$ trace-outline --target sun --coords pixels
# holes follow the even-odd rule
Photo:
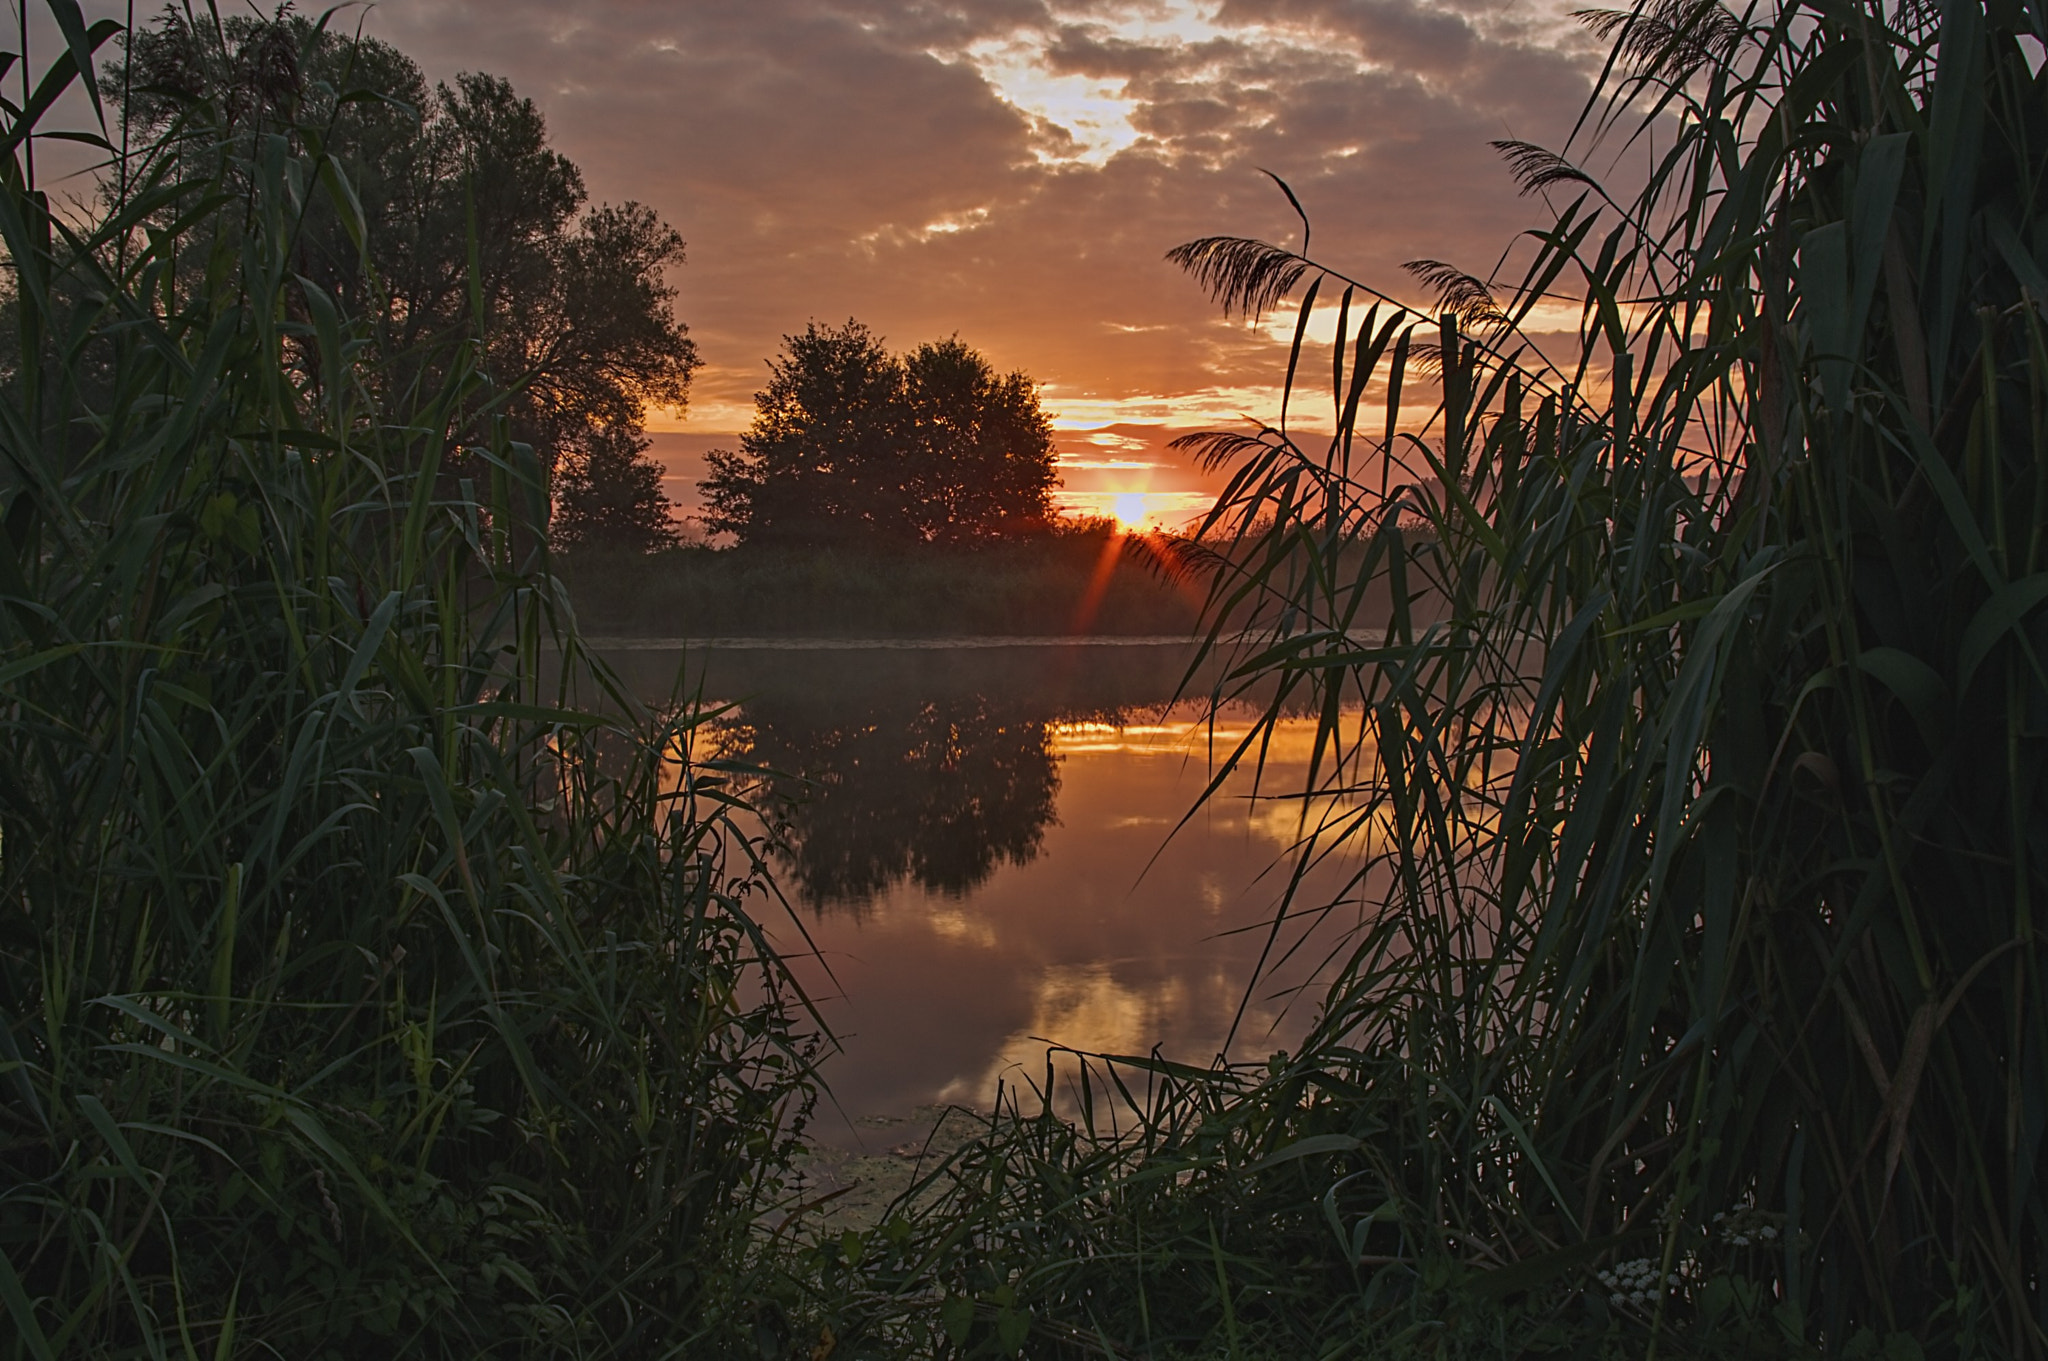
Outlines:
[[[1119,524],[1128,532],[1144,530],[1147,508],[1146,497],[1143,493],[1127,492],[1115,494],[1112,504],[1112,513]]]

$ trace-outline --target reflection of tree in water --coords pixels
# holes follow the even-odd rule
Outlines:
[[[835,903],[864,903],[904,880],[956,897],[984,883],[1002,863],[1027,864],[1041,849],[1045,827],[1053,821],[1059,777],[1046,720],[972,694],[935,700],[870,701],[822,711],[810,704],[764,699],[750,702],[729,732],[731,756],[794,777],[775,790],[785,803],[781,855],[799,897],[816,908]]]

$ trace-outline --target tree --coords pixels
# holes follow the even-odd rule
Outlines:
[[[560,462],[556,479],[556,507],[550,533],[565,549],[600,544],[646,551],[672,546],[677,540],[670,503],[660,487],[661,467],[644,456],[649,441],[635,431],[613,426],[592,431]]]
[[[756,416],[738,451],[713,451],[710,476],[701,483],[708,529],[748,542],[809,543],[881,542],[958,543],[1040,532],[1055,515],[1049,494],[1057,484],[1051,428],[1030,378],[1022,372],[1000,375],[985,357],[956,338],[925,344],[906,356],[891,355],[870,329],[851,319],[841,328],[810,326],[800,335],[785,336],[785,355],[771,363],[771,382],[755,396]]]
[[[785,337],[785,358],[771,363],[771,382],[755,396],[756,415],[737,453],[717,449],[707,457],[712,474],[700,484],[706,506],[705,524],[714,533],[730,532],[740,539],[807,542],[873,537],[883,532],[891,504],[874,494],[878,483],[886,482],[901,451],[901,367],[867,328],[851,320],[841,329],[808,326],[803,334]]]
[[[1022,371],[1000,376],[987,359],[955,338],[923,345],[905,359],[905,397],[909,412],[913,485],[912,512],[915,531],[928,542],[958,542],[1038,531],[1054,517],[1049,493],[1058,483],[1050,421],[1039,406],[1035,384]]]
[[[449,348],[428,343],[482,323],[486,343],[481,366],[495,381],[477,408],[450,414],[450,444],[476,443],[482,422],[501,412],[551,471],[564,472],[589,504],[648,506],[647,487],[658,498],[659,468],[643,458],[639,434],[649,405],[683,408],[699,357],[675,310],[668,273],[684,260],[684,242],[653,210],[635,203],[590,207],[579,170],[549,145],[543,114],[501,77],[471,73],[430,88],[417,65],[388,43],[331,34],[324,25],[281,10],[273,19],[236,16],[216,25],[168,9],[153,25],[129,35],[125,61],[106,85],[122,97],[127,126],[179,165],[126,165],[108,192],[172,169],[201,183],[254,159],[225,153],[282,134],[302,153],[307,125],[326,128],[317,150],[331,156],[361,207],[361,224],[351,223],[326,196],[312,196],[293,240],[292,269],[335,299],[345,314],[372,317],[383,357],[432,356],[425,364],[445,363]],[[648,526],[576,512],[568,520],[600,538],[618,524],[630,539],[646,541]],[[201,287],[211,251],[194,248],[173,287]],[[396,380],[431,385],[436,376],[395,363]]]

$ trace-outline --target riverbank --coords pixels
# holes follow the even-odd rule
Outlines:
[[[1109,529],[1090,527],[1027,541],[996,543],[971,549],[675,548],[647,556],[588,550],[565,558],[561,569],[582,625],[588,633],[624,637],[705,637],[1188,636],[1198,628],[1202,602],[1201,585],[1171,577],[1155,554]]]

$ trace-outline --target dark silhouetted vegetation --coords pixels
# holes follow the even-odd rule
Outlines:
[[[1057,485],[1050,422],[1039,407],[1035,385],[1021,372],[999,375],[982,355],[954,338],[893,356],[874,333],[851,319],[842,328],[811,326],[785,339],[785,354],[771,363],[771,383],[756,395],[756,416],[738,451],[713,451],[703,489],[706,528],[750,545],[962,544],[1042,533],[1054,517],[1049,493]]]
[[[670,503],[661,488],[661,466],[645,456],[649,441],[629,428],[614,426],[592,431],[582,442],[576,456],[558,465],[553,484],[555,509],[549,530],[555,543],[567,551],[594,550],[614,556],[643,554],[675,546],[678,538]]]
[[[290,266],[346,315],[367,324],[377,380],[393,387],[436,384],[464,338],[481,337],[481,365],[498,380],[491,408],[448,413],[480,439],[481,420],[503,419],[513,440],[531,444],[564,489],[567,542],[601,540],[639,549],[668,541],[667,506],[640,433],[649,405],[682,409],[698,354],[672,307],[677,293],[667,275],[684,261],[684,242],[651,209],[636,203],[590,207],[578,167],[550,146],[542,113],[501,78],[471,73],[431,88],[415,63],[385,42],[330,33],[326,25],[282,11],[275,17],[193,15],[167,6],[103,80],[142,147],[106,185],[110,195],[153,176],[150,157],[161,152],[188,162],[199,152],[198,131],[210,132],[221,186],[245,194],[267,138],[299,156],[322,156],[349,188],[345,209],[311,194],[293,224]],[[219,218],[181,197],[150,207],[148,223],[159,231],[178,223],[181,250],[163,260],[167,287],[184,289],[213,265]]]
[[[672,760],[693,739],[694,711],[652,718],[581,649],[545,555],[546,471],[510,430],[523,393],[487,377],[491,319],[453,311],[418,336],[397,337],[389,311],[357,312],[306,274],[305,222],[333,221],[350,241],[375,239],[348,167],[323,150],[348,98],[346,44],[334,52],[335,90],[269,85],[253,114],[229,90],[180,91],[88,222],[58,215],[26,172],[28,136],[115,28],[99,23],[36,73],[42,94],[0,115],[0,212],[17,342],[0,381],[0,1357],[716,1356],[754,1347],[761,1294],[749,1264],[808,1096],[807,1041],[747,908],[763,885],[721,823],[728,804],[716,775]],[[292,23],[261,30],[263,72],[307,71],[328,39]]]
[[[1177,577],[1164,558],[1172,549],[1129,542],[1109,524],[1069,524],[1035,537],[965,546],[679,548],[645,557],[607,552],[571,553],[561,569],[583,625],[595,634],[706,638],[799,635],[853,637],[1104,634],[1193,635],[1201,615],[1202,591]]]

